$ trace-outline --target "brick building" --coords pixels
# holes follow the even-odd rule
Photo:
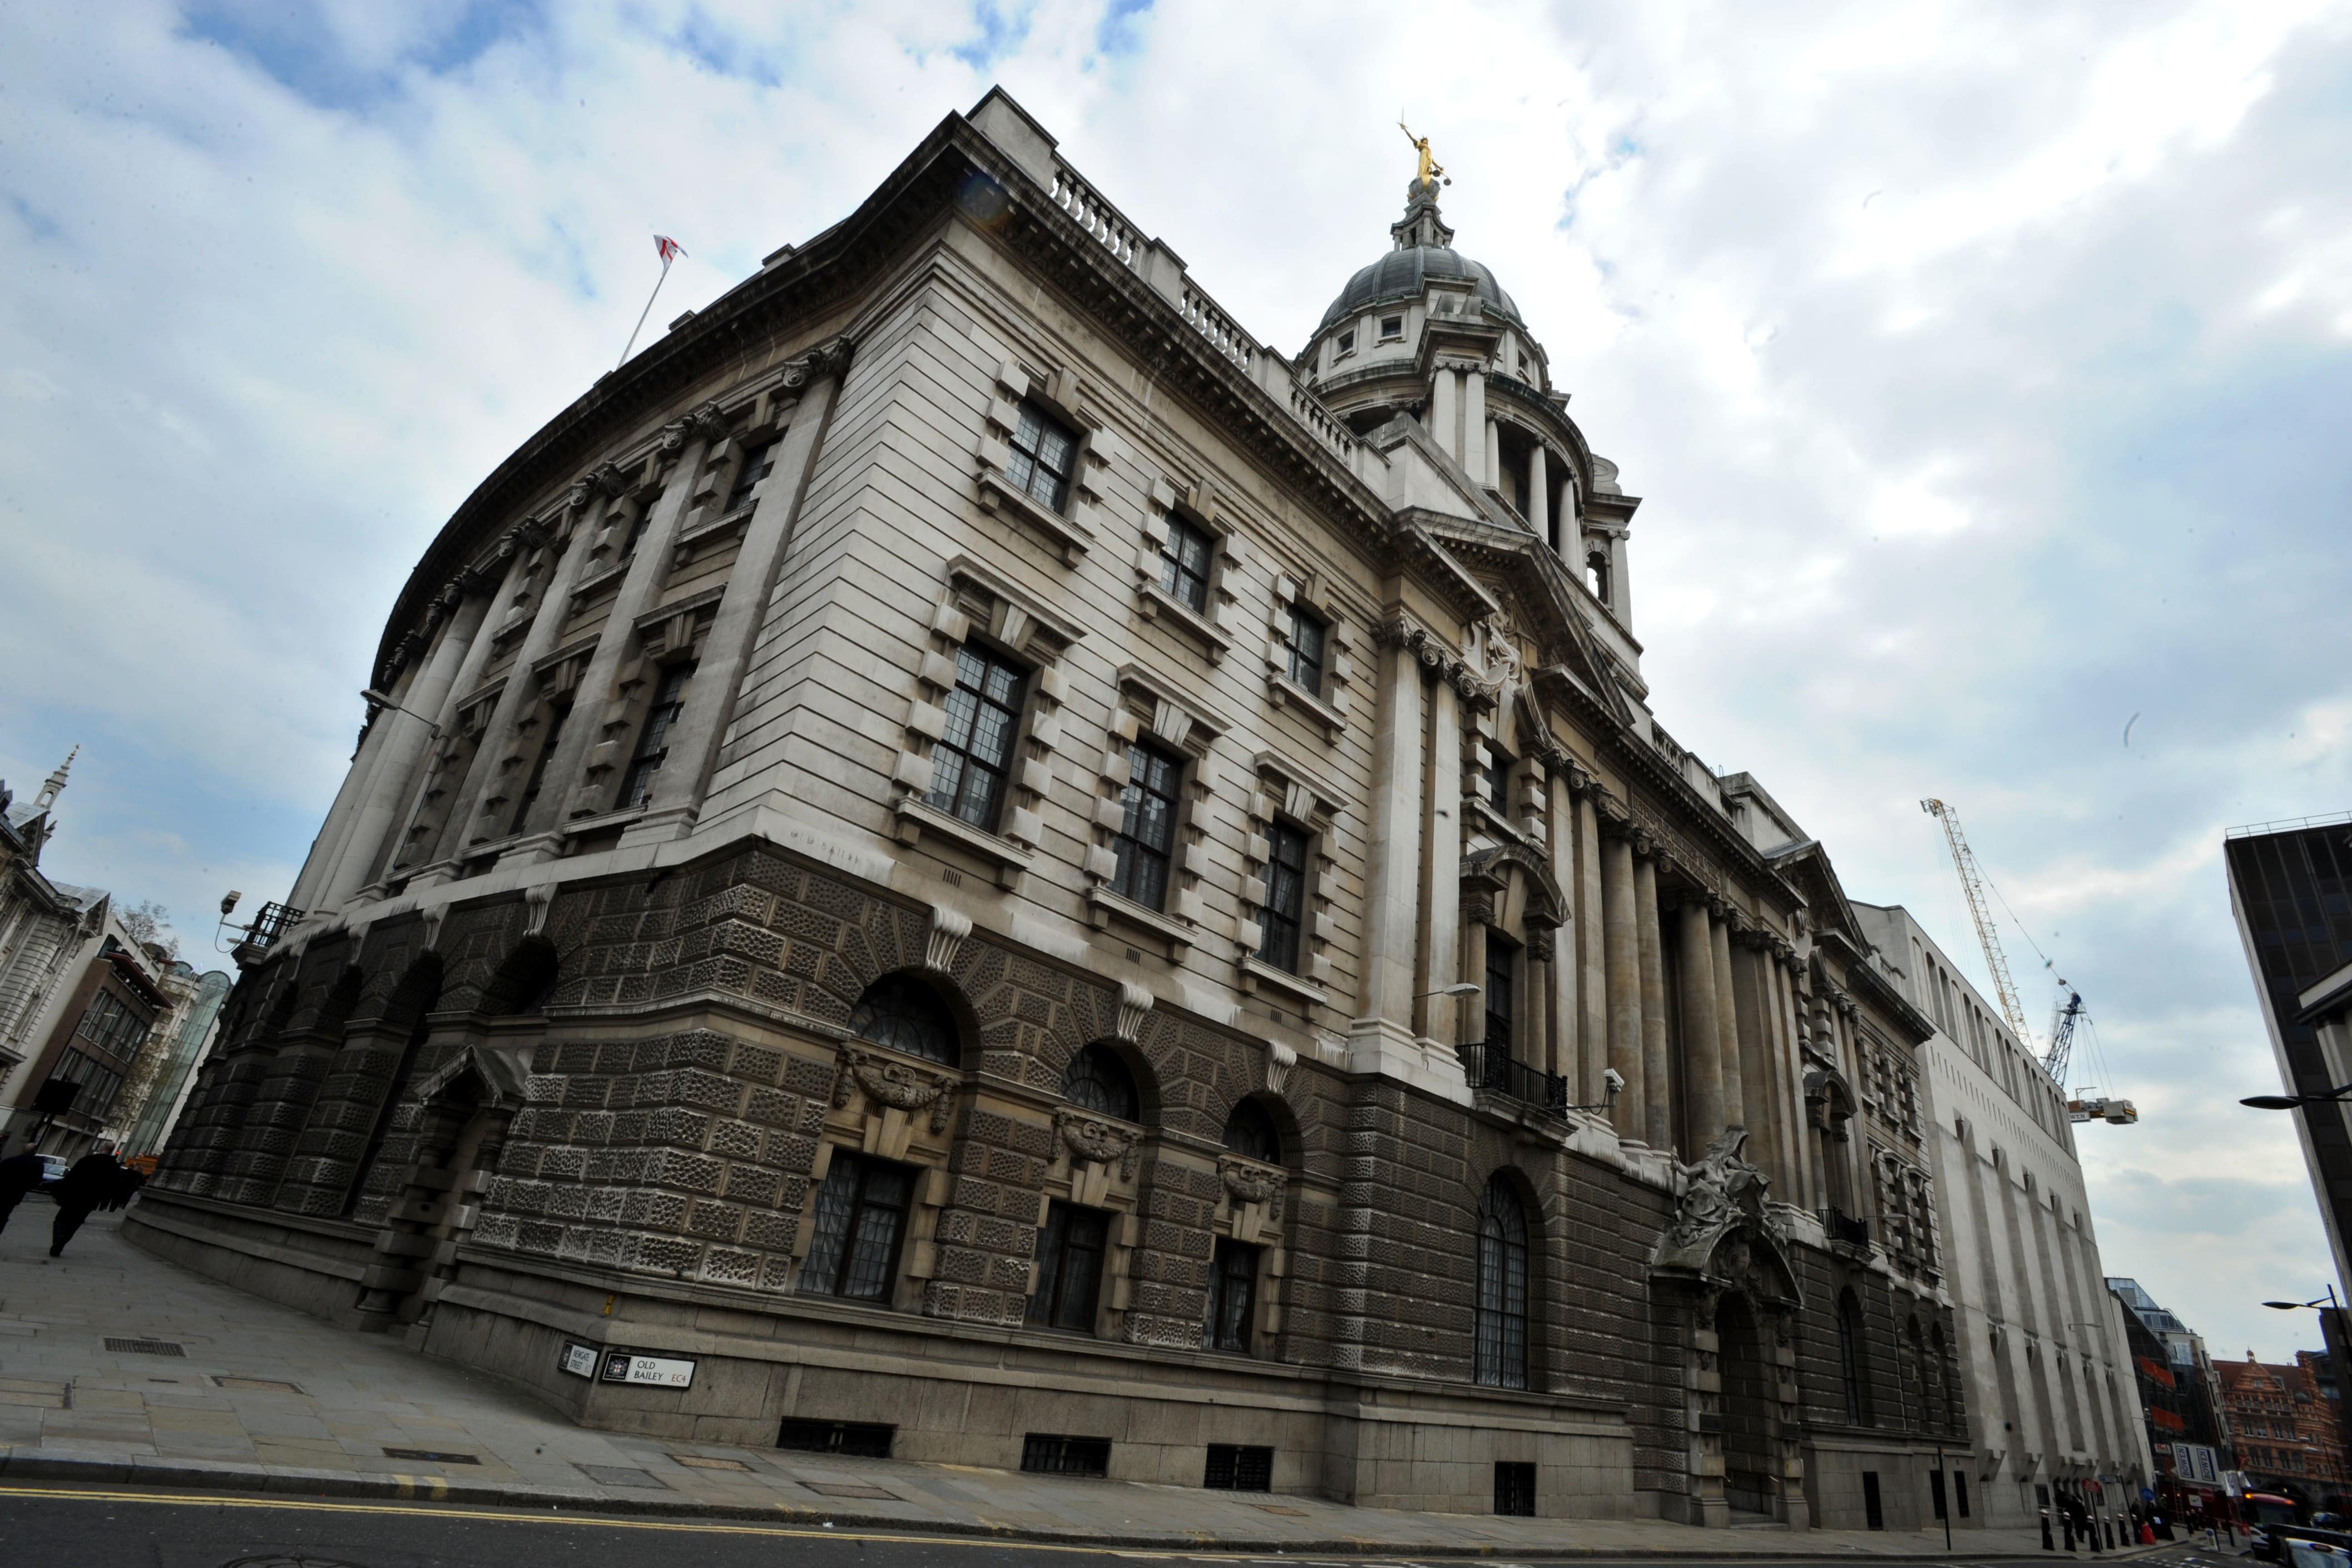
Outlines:
[[[2321,1394],[2321,1379],[2311,1365],[2321,1359],[2316,1353],[2301,1352],[2294,1364],[2263,1364],[2250,1351],[2244,1362],[2217,1361],[2222,1412],[2233,1443],[2236,1464],[2259,1489],[2289,1490],[2313,1508],[2344,1511],[2352,1490],[2352,1473],[2335,1405]]]
[[[1491,273],[1454,249],[1431,186],[1414,183],[1387,252],[1351,277],[1297,359],[1266,350],[1080,176],[1007,97],[939,126],[853,214],[767,265],[566,409],[480,485],[428,549],[392,612],[361,749],[293,893],[291,927],[249,963],[131,1235],[192,1267],[515,1379],[591,1425],[729,1441],[884,1448],[903,1457],[1308,1491],[1393,1507],[1915,1528],[1969,1446],[1912,1055],[1935,1030],[1877,962],[1823,847],[1746,776],[1721,779],[1654,716],[1632,616],[1631,497],[1569,417],[1540,344]]]

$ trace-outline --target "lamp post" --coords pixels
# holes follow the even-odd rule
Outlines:
[[[2250,1108],[2268,1110],[2292,1110],[2320,1103],[2340,1103],[2352,1097],[2352,1082],[2315,1093],[2286,1095],[2265,1094],[2241,1098],[2240,1103]]]

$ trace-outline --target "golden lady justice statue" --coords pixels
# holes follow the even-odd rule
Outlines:
[[[1442,166],[1433,160],[1428,138],[1416,138],[1401,119],[1400,128],[1417,149],[1419,162],[1417,177],[1420,184],[1425,188],[1433,187],[1442,177],[1445,183],[1451,184]]]

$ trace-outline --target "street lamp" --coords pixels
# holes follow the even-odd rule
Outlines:
[[[2242,1098],[2240,1103],[2251,1108],[2268,1110],[2291,1110],[2312,1104],[2338,1103],[2352,1096],[2352,1082],[2316,1093],[2290,1095],[2259,1095]]]
[[[2336,1310],[2340,1306],[2332,1285],[2328,1285],[2325,1297],[2306,1302],[2297,1302],[2280,1301],[2267,1301],[2261,1303],[2268,1309],[2286,1311],[2324,1308]]]
[[[1465,981],[1455,983],[1430,992],[1418,994],[1413,999],[1440,996],[1456,998],[1465,998],[1481,994],[1483,988],[1477,983]]]

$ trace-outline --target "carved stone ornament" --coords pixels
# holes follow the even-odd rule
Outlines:
[[[835,339],[793,361],[784,370],[779,384],[785,390],[797,391],[825,376],[838,376],[846,371],[852,354],[852,344],[846,337]]]
[[[933,905],[927,939],[923,968],[944,977],[950,972],[961,943],[971,934],[972,923],[969,916],[944,905]]]
[[[843,1046],[832,1099],[835,1110],[846,1107],[853,1092],[862,1091],[874,1103],[909,1113],[930,1107],[930,1130],[935,1134],[945,1131],[952,1107],[952,1097],[947,1092],[955,1081],[947,1075],[929,1072],[906,1062],[846,1044]]]
[[[1800,1299],[1795,1277],[1788,1261],[1779,1219],[1765,1204],[1769,1179],[1742,1155],[1748,1130],[1734,1126],[1714,1140],[1696,1165],[1684,1167],[1685,1189],[1674,1221],[1662,1237],[1652,1260],[1653,1274],[1681,1279],[1702,1288],[1739,1290],[1759,1303],[1792,1302]]]
[[[421,917],[421,934],[420,955],[438,951],[441,932],[450,908],[445,904],[425,911]]]
[[[1391,615],[1375,625],[1373,639],[1380,645],[1399,647],[1438,678],[1453,687],[1463,699],[1475,706],[1492,706],[1496,701],[1504,684],[1502,675],[1489,680],[1457,650],[1449,648],[1444,640],[1401,615]]]
[[[1088,1116],[1065,1106],[1055,1112],[1055,1128],[1073,1163],[1118,1164],[1122,1180],[1134,1180],[1138,1135],[1134,1129]]]
[[[1153,1006],[1155,998],[1148,989],[1131,981],[1121,983],[1114,1037],[1130,1044],[1139,1044],[1141,1032],[1145,1020]]]
[[[1294,1049],[1278,1040],[1269,1041],[1265,1067],[1265,1086],[1269,1092],[1279,1095],[1285,1092],[1288,1078],[1297,1061],[1297,1054]]]
[[[1235,1204],[1264,1204],[1276,1199],[1286,1186],[1286,1174],[1279,1168],[1267,1166],[1226,1154],[1219,1158],[1219,1171],[1225,1192]]]

